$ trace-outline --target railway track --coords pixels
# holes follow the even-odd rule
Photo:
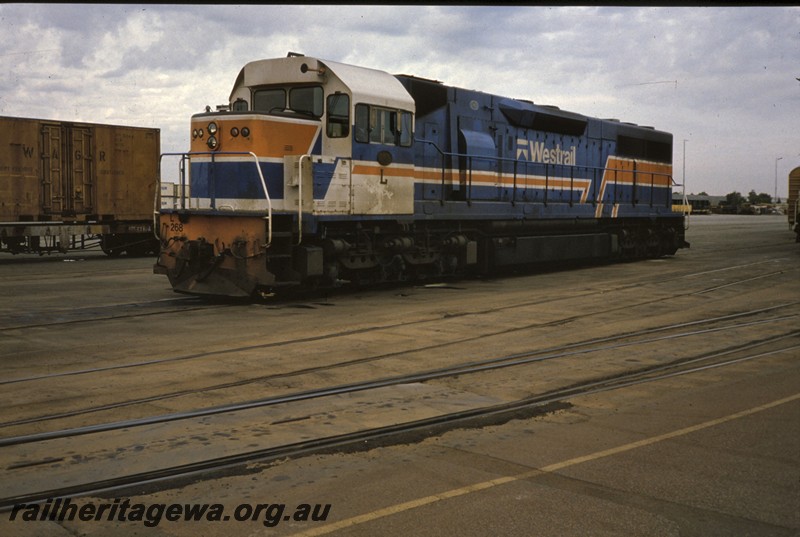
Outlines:
[[[20,313],[0,314],[0,332],[27,330],[44,328],[51,329],[58,326],[64,326],[82,323],[96,323],[110,320],[131,319],[147,316],[182,313],[189,311],[198,311],[226,307],[234,304],[209,304],[192,297],[178,297],[154,301],[96,306],[85,308],[71,308],[59,310],[51,310]]]
[[[800,301],[796,299],[797,269],[794,258],[776,251],[767,259],[762,251],[735,259],[699,255],[700,260],[664,260],[494,280],[396,288],[338,295],[336,300],[302,297],[259,303],[211,303],[183,297],[131,300],[123,293],[73,309],[38,298],[29,302],[36,307],[0,310],[0,338],[15,345],[0,353],[5,360],[0,401],[7,408],[0,424],[0,465],[6,476],[0,487],[0,506],[91,494],[138,493],[214,476],[259,471],[259,464],[314,453],[354,450],[418,440],[454,428],[478,427],[568,408],[575,397],[696,374],[698,388],[709,380],[709,371],[757,373],[762,364],[784,363],[800,353]],[[122,334],[123,343],[104,354],[81,339],[95,331],[106,344],[115,340],[101,333]],[[143,331],[158,335],[158,345],[139,345],[123,336]],[[229,338],[190,339],[205,330],[237,331],[244,322],[241,333]],[[46,354],[58,345],[67,350],[50,361]],[[188,338],[183,348],[172,340],[173,334]]]
[[[212,357],[239,352],[260,349],[264,350],[293,344],[310,342],[411,326],[419,324],[439,322],[444,318],[452,318],[460,316],[477,316],[534,306],[553,301],[548,297],[506,304],[502,306],[433,315],[414,320],[362,326],[356,329],[340,330],[305,337],[232,347],[222,350],[207,351],[140,361],[15,378],[0,379],[0,385],[97,373],[121,369],[135,368]],[[77,323],[94,323],[106,320],[122,320],[154,315],[178,314],[183,315],[189,312],[234,307],[242,302],[207,303],[192,297],[183,297],[144,303],[121,304],[85,310],[66,310],[48,314],[40,312],[6,317],[0,315],[0,332],[14,330],[38,328]],[[732,282],[669,296],[568,317],[554,321],[549,324],[561,324],[592,316],[604,314],[627,308],[662,302],[685,296],[706,294],[721,289],[785,274],[786,269],[750,277],[736,279]],[[661,279],[659,283],[750,267],[775,262],[772,260],[733,266]],[[644,280],[603,288],[602,293],[616,293],[629,289],[638,288],[652,281]],[[288,301],[268,306],[277,309],[315,306]],[[596,288],[560,300],[573,300],[599,293]],[[516,330],[524,330],[540,326],[547,326],[547,323],[534,323]],[[27,319],[36,318],[38,322],[26,324],[19,319]],[[311,304],[331,306],[331,303],[317,302]],[[70,319],[62,319],[67,314]]]
[[[791,313],[774,317],[705,328],[701,327],[787,309],[799,305],[800,301],[716,317],[701,319],[627,333],[586,340],[559,346],[462,363],[417,374],[417,381],[423,382],[441,376],[459,375],[491,368],[496,368],[575,356],[596,352],[617,350],[632,346],[649,344],[699,336],[722,331],[734,331],[747,327],[793,320],[799,317],[800,313]],[[465,344],[488,335],[497,335],[510,332],[504,330],[494,333],[459,339],[438,344],[358,358],[352,360],[294,370],[281,373],[264,375],[231,382],[213,384],[199,389],[180,390],[59,413],[0,422],[0,428],[45,422],[137,405],[141,405],[189,395],[233,388],[355,366],[414,352],[440,350],[445,347]],[[211,414],[292,400],[299,395],[288,395],[271,399],[243,402],[201,411],[197,415]],[[177,413],[169,416],[127,421],[121,427],[179,419],[184,413]],[[90,432],[117,428],[113,423],[72,430],[83,430]],[[408,382],[412,376],[405,375],[384,381],[393,384]],[[58,432],[42,433],[41,438],[60,437]],[[665,335],[654,335],[661,333],[689,329],[696,329]],[[0,438],[0,446],[9,445],[7,440]],[[349,390],[345,387],[337,387],[341,394]],[[353,386],[370,386],[368,381]],[[25,380],[5,381],[5,383],[23,382]],[[37,377],[33,380],[52,377]]]
[[[112,320],[132,319],[144,316],[182,314],[191,311],[221,309],[239,306],[245,304],[260,303],[240,299],[206,300],[197,297],[177,296],[169,298],[140,302],[131,302],[81,308],[69,307],[36,311],[0,313],[0,332],[45,328],[82,323],[94,323]],[[296,296],[290,295],[277,300],[261,302],[265,308],[273,309],[294,308],[312,308],[332,305],[327,300],[327,294],[301,293],[310,296],[310,300],[297,300]],[[659,279],[658,283],[667,283],[709,274],[749,268],[789,260],[781,258],[734,265],[693,273],[669,275]],[[612,293],[654,284],[652,279],[646,277],[635,280],[604,285],[601,289],[589,289],[568,298],[575,299],[599,292]],[[463,315],[476,315],[537,305],[549,299],[537,299],[517,302],[503,306],[459,313]],[[734,280],[730,286],[783,274],[787,270],[778,270],[763,274]],[[447,284],[416,285],[416,288],[458,288]],[[353,295],[358,291],[338,291],[332,295],[346,294]],[[695,293],[705,293],[717,288],[696,290]],[[399,285],[393,288],[401,291],[409,286]],[[408,323],[398,323],[391,326],[401,326]],[[330,334],[326,337],[334,337],[340,334]],[[374,329],[382,329],[387,327],[379,326]],[[797,272],[800,268],[789,269]]]
[[[575,397],[657,381],[680,375],[685,375],[782,354],[795,355],[800,347],[800,331],[792,331],[779,338],[732,347],[715,353],[690,357],[679,361],[625,372],[599,379],[590,380],[520,399],[479,406],[455,412],[450,412],[411,421],[366,428],[336,435],[325,436],[263,448],[246,450],[238,453],[188,462],[96,480],[84,480],[53,488],[19,491],[0,497],[0,510],[8,510],[14,505],[64,497],[105,493],[166,483],[175,479],[195,478],[241,467],[247,463],[260,462],[335,449],[358,449],[400,441],[423,431],[425,435],[467,425],[484,425],[538,412],[547,412]],[[365,390],[385,387],[389,381],[385,380],[360,385],[323,390],[302,395],[311,398],[326,398],[345,390]],[[450,375],[460,375],[477,372],[463,369],[457,372],[430,372],[426,374],[393,379],[392,382],[414,383]],[[63,461],[62,457],[44,457],[34,463],[12,465],[5,467],[11,479],[15,470],[43,467]],[[54,439],[41,437],[37,439],[30,438],[20,443],[41,442]],[[509,367],[509,363],[496,363],[491,367]],[[198,414],[190,414],[180,419],[196,419]],[[3,449],[15,445],[4,442]],[[131,427],[139,424],[118,425],[122,427]],[[79,434],[90,434],[87,430]]]
[[[57,416],[33,416],[26,419],[3,422],[0,426],[19,424],[70,416],[177,397],[189,394],[237,387],[266,381],[386,359],[399,354],[408,354],[421,351],[430,351],[487,337],[570,323],[583,318],[603,315],[623,309],[671,300],[683,295],[671,295],[667,297],[588,312],[584,314],[559,318],[549,322],[537,322],[495,331],[486,331],[474,336],[406,349],[397,352],[372,355],[337,363],[311,367],[269,375],[263,375],[227,383],[216,383],[200,389],[174,391],[131,401],[124,401],[61,413]],[[119,369],[135,368],[203,358],[211,359],[246,351],[260,350],[265,351],[295,344],[326,340],[429,323],[437,323],[444,319],[468,316],[478,316],[542,304],[543,299],[531,301],[526,301],[495,307],[435,315],[431,317],[425,317],[409,322],[399,322],[361,327],[357,329],[340,331],[301,338],[228,348],[222,351],[209,351],[129,363],[66,371],[0,380],[0,385],[6,385],[58,379],[76,375],[99,374]],[[719,287],[725,287],[750,280],[746,278],[710,289],[706,288],[694,291],[688,290],[684,295],[707,293]],[[742,266],[735,266],[713,271],[714,272],[736,269]],[[630,283],[616,288],[613,292],[618,292],[621,287],[636,286]],[[743,266],[751,267],[762,263],[751,263]],[[776,271],[766,275],[778,275],[783,271]]]

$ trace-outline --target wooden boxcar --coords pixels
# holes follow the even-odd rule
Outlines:
[[[123,252],[139,256],[156,250],[158,244],[153,233],[153,214],[157,207],[160,129],[0,116],[0,249],[14,253],[61,251],[91,245],[94,238],[107,254],[116,255]]]

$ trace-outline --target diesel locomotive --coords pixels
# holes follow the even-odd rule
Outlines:
[[[153,272],[167,275],[174,291],[200,295],[251,296],[289,286],[331,286],[407,280],[454,274],[490,274],[512,267],[585,259],[628,259],[667,256],[686,246],[683,214],[672,210],[672,135],[650,127],[591,117],[528,101],[449,86],[437,81],[354,66],[290,53],[287,57],[249,62],[241,69],[226,104],[191,116],[191,146],[187,153],[162,155],[161,167],[176,165],[179,173],[178,206],[161,210],[155,220],[162,246]]]

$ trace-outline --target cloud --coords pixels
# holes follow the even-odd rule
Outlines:
[[[1,4],[0,15],[0,114],[161,127],[163,151],[185,150],[190,114],[225,102],[236,76],[245,63],[294,51],[331,60],[440,80],[446,84],[529,100],[599,117],[614,117],[674,133],[676,162],[682,160],[682,139],[687,142],[687,173],[692,179],[690,190],[724,194],[732,190],[771,191],[775,158],[781,155],[780,174],[800,163],[796,124],[800,111],[800,66],[800,7],[699,7],[493,6],[231,5]]]

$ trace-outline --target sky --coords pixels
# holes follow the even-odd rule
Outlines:
[[[0,115],[161,128],[162,152],[188,151],[190,116],[209,106],[225,104],[238,72],[250,60],[285,57],[289,51],[329,60],[438,80],[446,84],[551,105],[589,116],[620,119],[670,132],[674,135],[673,174],[677,182],[686,182],[686,193],[721,195],[737,191],[786,195],[788,174],[800,161],[800,6],[722,7],[423,5],[404,6],[332,5],[0,4]]]

